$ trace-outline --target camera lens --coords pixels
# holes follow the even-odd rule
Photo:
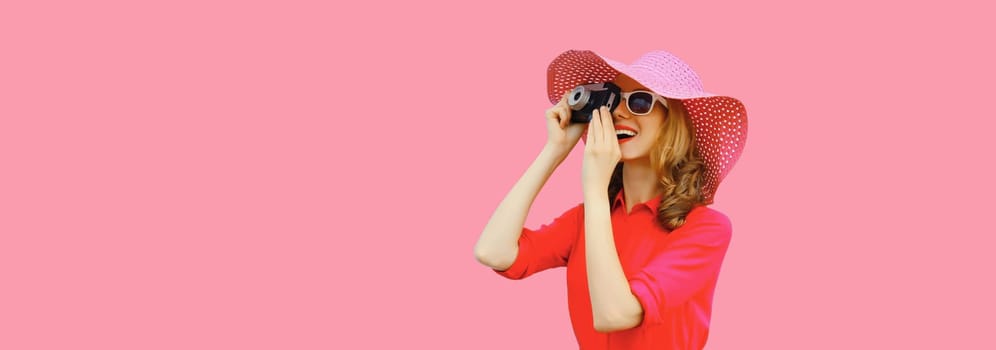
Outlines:
[[[569,106],[572,110],[579,110],[583,109],[588,102],[590,95],[590,91],[581,86],[574,88],[568,98],[567,102]]]

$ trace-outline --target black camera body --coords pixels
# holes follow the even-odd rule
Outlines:
[[[567,97],[567,103],[571,111],[571,123],[587,123],[591,121],[593,111],[603,106],[607,106],[611,114],[618,105],[621,99],[621,88],[611,82],[581,85],[574,88]]]

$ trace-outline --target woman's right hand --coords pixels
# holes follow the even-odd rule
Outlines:
[[[570,123],[571,111],[567,103],[567,96],[571,93],[568,91],[557,104],[546,110],[545,114],[547,122],[548,135],[548,139],[546,147],[561,156],[565,156],[570,152],[580,139],[583,132],[587,130],[587,125],[583,123]]]

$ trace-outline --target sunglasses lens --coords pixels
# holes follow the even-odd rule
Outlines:
[[[649,113],[652,109],[654,100],[652,95],[648,93],[644,92],[635,92],[629,97],[627,102],[629,108],[632,113],[640,115]]]

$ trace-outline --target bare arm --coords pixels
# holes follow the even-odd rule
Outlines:
[[[636,327],[641,323],[643,316],[643,308],[632,292],[621,265],[614,242],[610,213],[610,207],[607,197],[599,191],[587,191],[585,197],[585,246],[588,282],[592,307],[594,327],[598,332],[611,332]]]
[[[518,240],[530,207],[541,189],[557,167],[566,158],[566,154],[549,147],[544,147],[540,154],[514,186],[499,205],[484,229],[475,247],[475,256],[478,261],[485,265],[498,270],[506,270],[515,260],[518,253]]]
[[[621,153],[613,125],[613,117],[607,107],[593,112],[588,132],[589,136],[586,146],[582,170],[582,179],[584,194],[585,247],[588,284],[593,316],[593,325],[596,331],[609,332],[636,327],[642,320],[643,308],[632,292],[620,262],[614,242],[609,201],[606,195],[613,170],[621,158]]]
[[[570,124],[570,112],[565,93],[560,102],[548,109],[545,114],[549,139],[539,155],[499,205],[482,232],[474,249],[476,259],[483,264],[497,270],[505,270],[513,264],[518,254],[518,241],[528,212],[536,196],[557,167],[564,161],[572,148],[576,145],[586,127],[584,124]]]

